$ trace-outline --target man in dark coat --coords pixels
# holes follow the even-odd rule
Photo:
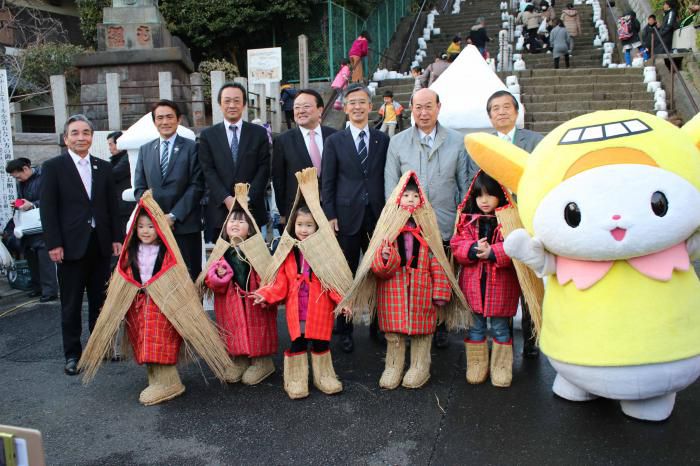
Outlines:
[[[81,340],[82,326],[82,306],[83,294],[87,289],[89,328],[91,332],[104,301],[110,272],[110,255],[119,255],[121,248],[121,235],[116,219],[118,215],[118,201],[110,164],[89,154],[93,133],[93,126],[84,115],[73,115],[66,121],[64,128],[64,141],[68,151],[45,162],[42,171],[41,207],[40,212],[44,236],[51,259],[58,264],[63,342],[66,361],[64,372],[69,375],[78,375],[77,364],[82,352]]]
[[[117,141],[122,134],[122,131],[111,132],[107,137],[108,147],[111,155],[110,160],[112,167],[113,175],[119,201],[119,227],[121,232],[126,234],[126,227],[129,218],[137,203],[123,200],[122,195],[124,191],[132,188],[130,163],[128,154],[126,150],[120,151],[117,147]]]

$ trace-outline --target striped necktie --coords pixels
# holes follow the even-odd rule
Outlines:
[[[231,141],[230,148],[235,168],[237,161],[239,146],[239,142],[237,136],[237,131],[238,127],[234,125],[228,125],[233,134]]]
[[[160,161],[161,172],[162,178],[165,178],[168,166],[169,160],[169,141],[167,140],[162,141],[162,145]]]
[[[368,152],[365,140],[366,133],[363,129],[359,134],[358,154],[360,161],[361,167],[364,174],[367,175],[368,171]]]

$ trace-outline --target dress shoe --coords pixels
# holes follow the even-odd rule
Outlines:
[[[442,328],[439,325],[434,335],[434,343],[436,347],[441,349],[449,347],[449,334],[446,329]]]
[[[354,348],[354,342],[351,334],[345,334],[341,336],[341,348],[343,352],[348,353],[349,353],[353,352]]]
[[[66,362],[64,369],[64,371],[67,375],[72,376],[78,375],[80,371],[79,371],[77,367],[78,363],[78,359],[76,358],[69,358]]]
[[[534,359],[538,358],[540,353],[539,348],[534,342],[530,341],[525,341],[523,349],[523,354],[524,358],[529,359]]]
[[[41,296],[39,300],[40,303],[44,303],[51,302],[57,300],[58,297],[56,295],[52,295],[50,296]]]
[[[34,298],[41,296],[41,292],[39,291],[32,291],[28,293],[27,292],[27,297]]]

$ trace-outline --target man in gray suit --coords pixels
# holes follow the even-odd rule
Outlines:
[[[411,110],[415,125],[392,137],[389,144],[386,160],[384,177],[385,197],[390,195],[404,172],[411,170],[415,171],[432,207],[435,211],[443,242],[448,245],[453,232],[457,207],[466,192],[469,180],[475,175],[476,167],[467,154],[464,147],[463,136],[458,132],[440,125],[438,118],[441,105],[438,94],[434,91],[426,88],[416,92],[411,98]],[[435,347],[442,348],[449,346],[448,334],[443,324],[437,327],[435,338]]]
[[[516,99],[509,91],[501,90],[491,95],[487,102],[487,111],[497,136],[514,144],[530,154],[543,138],[541,134],[525,129],[517,129],[515,125],[518,117],[519,105]],[[524,339],[523,354],[526,358],[536,358],[540,354],[534,338],[525,338],[532,335],[532,321],[524,299],[520,298],[523,310],[522,317],[522,327]]]
[[[181,115],[179,108],[173,101],[161,100],[153,107],[152,117],[160,137],[140,147],[135,173],[134,191],[137,201],[147,189],[151,189],[154,199],[167,216],[184,261],[193,280],[201,273],[202,254],[201,241],[201,211],[200,202],[204,189],[203,175],[199,164],[195,142],[177,135],[177,129]]]

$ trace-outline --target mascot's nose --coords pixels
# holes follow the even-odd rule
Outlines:
[[[621,216],[616,214],[617,215],[613,215],[612,218],[614,220],[620,220],[621,218]]]

